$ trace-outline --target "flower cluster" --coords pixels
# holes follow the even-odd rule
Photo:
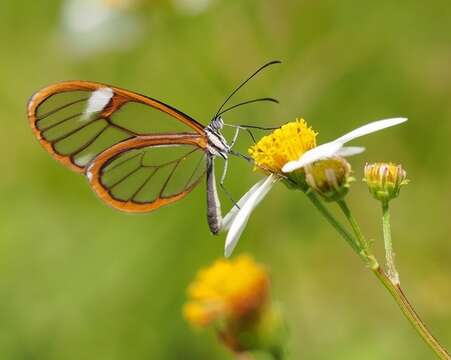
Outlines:
[[[402,186],[408,183],[406,172],[401,165],[390,163],[380,163],[366,164],[364,171],[364,180],[374,198],[380,201],[382,209],[382,225],[386,263],[381,267],[370,241],[366,238],[345,199],[351,180],[351,166],[344,157],[361,153],[365,148],[343,146],[349,141],[367,134],[406,122],[403,117],[373,122],[358,128],[330,142],[316,146],[316,133],[301,119],[285,125],[264,137],[248,150],[255,163],[255,169],[260,169],[268,176],[249,190],[223,220],[223,228],[229,230],[226,240],[225,255],[230,256],[253,210],[262,200],[277,181],[283,181],[292,188],[303,191],[315,206],[371,270],[399,304],[401,309],[418,332],[440,358],[449,359],[449,354],[435,339],[423,324],[405,296],[400,284],[400,277],[396,267],[391,232],[389,202],[398,196]],[[236,353],[258,350],[266,351],[276,359],[282,359],[284,352],[279,330],[284,328],[277,313],[269,310],[268,282],[265,270],[247,257],[238,257],[235,262],[220,260],[208,269],[201,271],[189,290],[191,300],[185,307],[185,316],[191,323],[201,326],[215,324],[220,338],[227,347]],[[335,201],[348,222],[348,229],[334,216],[320,200]]]
[[[316,146],[316,139],[317,133],[302,119],[286,124],[269,135],[264,137],[249,150],[257,168],[263,170],[268,176],[253,186],[238,202],[228,215],[224,217],[223,229],[228,231],[225,246],[225,256],[230,256],[238,241],[254,209],[263,199],[277,181],[282,180],[287,184],[305,192],[311,189],[318,191],[321,196],[334,200],[345,194],[351,180],[349,176],[350,169],[343,158],[363,152],[366,149],[362,147],[344,146],[350,141],[368,134],[403,123],[408,120],[405,118],[392,118],[372,122],[356,129],[332,141]],[[327,159],[336,159],[330,162],[318,164]],[[306,179],[306,170],[309,174]]]

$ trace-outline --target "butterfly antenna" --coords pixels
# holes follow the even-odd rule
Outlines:
[[[263,70],[268,67],[275,64],[279,64],[282,62],[278,60],[274,60],[276,61],[271,61],[263,65],[259,68],[244,81],[229,95],[220,107],[217,112],[215,116],[215,119],[221,112],[221,111],[230,99],[248,82],[255,76]]]
[[[272,98],[257,98],[259,99],[255,99],[242,102],[229,107],[222,111],[218,113],[217,113],[216,117],[221,115],[231,110],[241,106],[244,105],[258,102],[262,102],[266,101],[269,102],[278,103],[280,102],[276,99]]]

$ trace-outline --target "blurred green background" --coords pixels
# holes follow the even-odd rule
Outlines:
[[[148,215],[128,215],[112,210],[95,197],[84,178],[56,163],[39,145],[28,126],[25,104],[33,92],[53,82],[71,79],[93,80],[114,84],[166,101],[206,124],[226,95],[255,68],[268,60],[281,59],[284,63],[263,74],[234,99],[264,96],[277,96],[282,103],[254,105],[231,112],[226,121],[276,126],[302,115],[319,133],[318,142],[328,141],[368,121],[395,116],[409,116],[409,123],[353,142],[367,147],[367,152],[351,160],[357,179],[361,178],[364,161],[389,160],[403,163],[412,181],[393,204],[392,227],[401,279],[407,293],[436,336],[450,349],[451,345],[451,246],[450,238],[451,126],[451,5],[444,0],[398,2],[387,0],[374,2],[344,1],[250,1],[215,0],[202,11],[182,9],[179,2],[151,1],[121,10],[125,21],[137,22],[132,32],[95,43],[94,33],[81,35],[95,44],[84,50],[65,31],[62,1],[0,1],[0,138],[2,175],[0,179],[0,358],[5,359],[231,359],[231,355],[220,346],[210,331],[193,331],[180,315],[186,289],[197,270],[223,255],[224,236],[212,237],[206,223],[204,189],[202,185],[184,201]],[[271,270],[274,299],[282,302],[290,328],[290,359],[433,359],[433,355],[402,316],[391,298],[303,196],[278,185],[253,215],[235,253],[250,252]],[[378,204],[371,199],[363,183],[356,181],[348,198],[368,237],[375,239],[380,252],[381,234]],[[229,170],[228,185],[237,198],[262,176],[240,161]],[[113,29],[123,21],[119,15]]]

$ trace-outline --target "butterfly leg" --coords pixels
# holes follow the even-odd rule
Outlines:
[[[252,161],[254,160],[250,157],[240,153],[240,152],[235,151],[231,150],[230,153],[231,154],[235,156],[239,157],[245,160],[250,163],[254,162]]]
[[[235,144],[237,140],[239,135],[240,130],[239,126],[238,128],[237,126],[232,140],[230,144],[230,148],[232,148]]]
[[[248,156],[242,154],[237,151],[233,151],[232,149],[238,139],[238,135],[240,134],[240,130],[244,130],[249,133],[249,134],[254,142],[255,144],[255,139],[251,131],[248,129],[244,127],[232,125],[228,125],[236,128],[235,133],[229,147],[229,150],[230,154],[240,157],[244,159],[249,162],[252,162],[252,159]],[[224,184],[225,176],[227,171],[227,167],[228,165],[227,160],[225,160],[224,168],[222,177],[221,178],[221,183]]]
[[[233,147],[237,140],[239,133],[240,130],[245,130],[249,135],[254,143],[255,145],[256,141],[256,140],[253,134],[250,129],[245,126],[228,124],[224,124],[225,126],[232,127],[236,128],[236,130],[232,141],[230,147],[231,148]]]
[[[249,135],[254,143],[255,145],[257,142],[253,134],[249,128],[245,127],[240,127],[240,129],[244,129]]]
[[[224,165],[223,170],[219,184],[221,188],[233,204],[235,207],[239,208],[238,204],[237,203],[233,198],[231,194],[226,188],[224,184],[225,182],[225,178],[227,173],[228,167],[228,159],[225,159],[224,161]]]

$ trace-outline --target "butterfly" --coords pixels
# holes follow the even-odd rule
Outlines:
[[[215,157],[224,159],[224,168],[220,183],[221,187],[227,192],[223,185],[230,154],[251,160],[232,149],[237,139],[240,130],[245,130],[254,138],[250,129],[259,127],[244,125],[228,125],[236,128],[232,141],[228,142],[222,132],[225,124],[221,116],[226,112],[242,105],[263,101],[278,102],[272,98],[261,98],[242,102],[223,110],[227,103],[238,90],[263,69],[281,61],[272,61],[260,67],[230,94],[206,126],[173,107],[158,100],[124,89],[96,82],[82,81],[68,81],[54,84],[41,89],[32,96],[28,104],[28,119],[33,132],[44,148],[57,160],[67,167],[86,176],[93,191],[107,204],[119,210],[134,213],[149,212],[182,199],[190,193],[206,175],[207,193],[207,220],[212,234],[218,234],[222,227],[222,216],[215,176]],[[175,126],[182,130],[173,131]]]

